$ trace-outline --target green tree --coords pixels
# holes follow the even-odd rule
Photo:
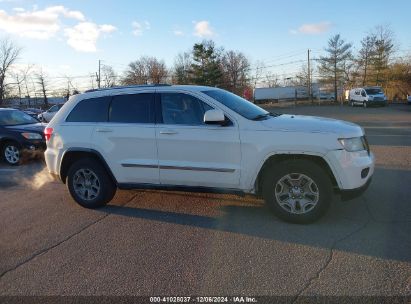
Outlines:
[[[338,90],[338,82],[344,79],[345,74],[345,70],[347,66],[347,61],[352,58],[351,50],[352,44],[350,43],[346,43],[341,37],[339,33],[328,40],[328,47],[324,49],[328,54],[325,56],[321,56],[319,62],[320,64],[319,71],[325,81],[330,80],[333,82],[334,90],[334,94],[335,100],[337,100]]]
[[[192,83],[200,85],[215,86],[220,85],[222,78],[222,73],[220,64],[221,58],[221,51],[216,48],[214,42],[210,40],[211,41],[203,41],[202,43],[198,43],[194,44],[193,49],[193,62],[191,65],[190,77]]]

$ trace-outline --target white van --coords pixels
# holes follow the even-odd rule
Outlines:
[[[369,87],[356,88],[349,90],[349,101],[351,106],[360,105],[364,107],[372,106],[376,105],[385,106],[387,105],[387,98],[384,93],[381,87],[377,86]]]

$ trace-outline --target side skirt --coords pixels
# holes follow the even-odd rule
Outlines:
[[[146,184],[122,183],[118,183],[118,188],[122,190],[160,190],[171,191],[192,192],[205,193],[228,194],[232,194],[240,196],[244,196],[249,193],[236,189],[217,188],[213,187],[188,186],[168,185]]]

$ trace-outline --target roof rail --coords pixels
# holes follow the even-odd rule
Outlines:
[[[171,86],[170,84],[144,84],[140,85],[118,86],[105,88],[93,89],[86,90],[84,93],[100,91],[111,90],[121,89],[134,88],[139,88],[154,87]]]

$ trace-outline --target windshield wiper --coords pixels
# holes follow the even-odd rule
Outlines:
[[[253,118],[251,119],[254,120],[259,120],[264,119],[270,117],[268,116],[275,117],[282,115],[280,114],[275,113],[267,112],[269,113],[261,114],[260,114],[256,116]]]

